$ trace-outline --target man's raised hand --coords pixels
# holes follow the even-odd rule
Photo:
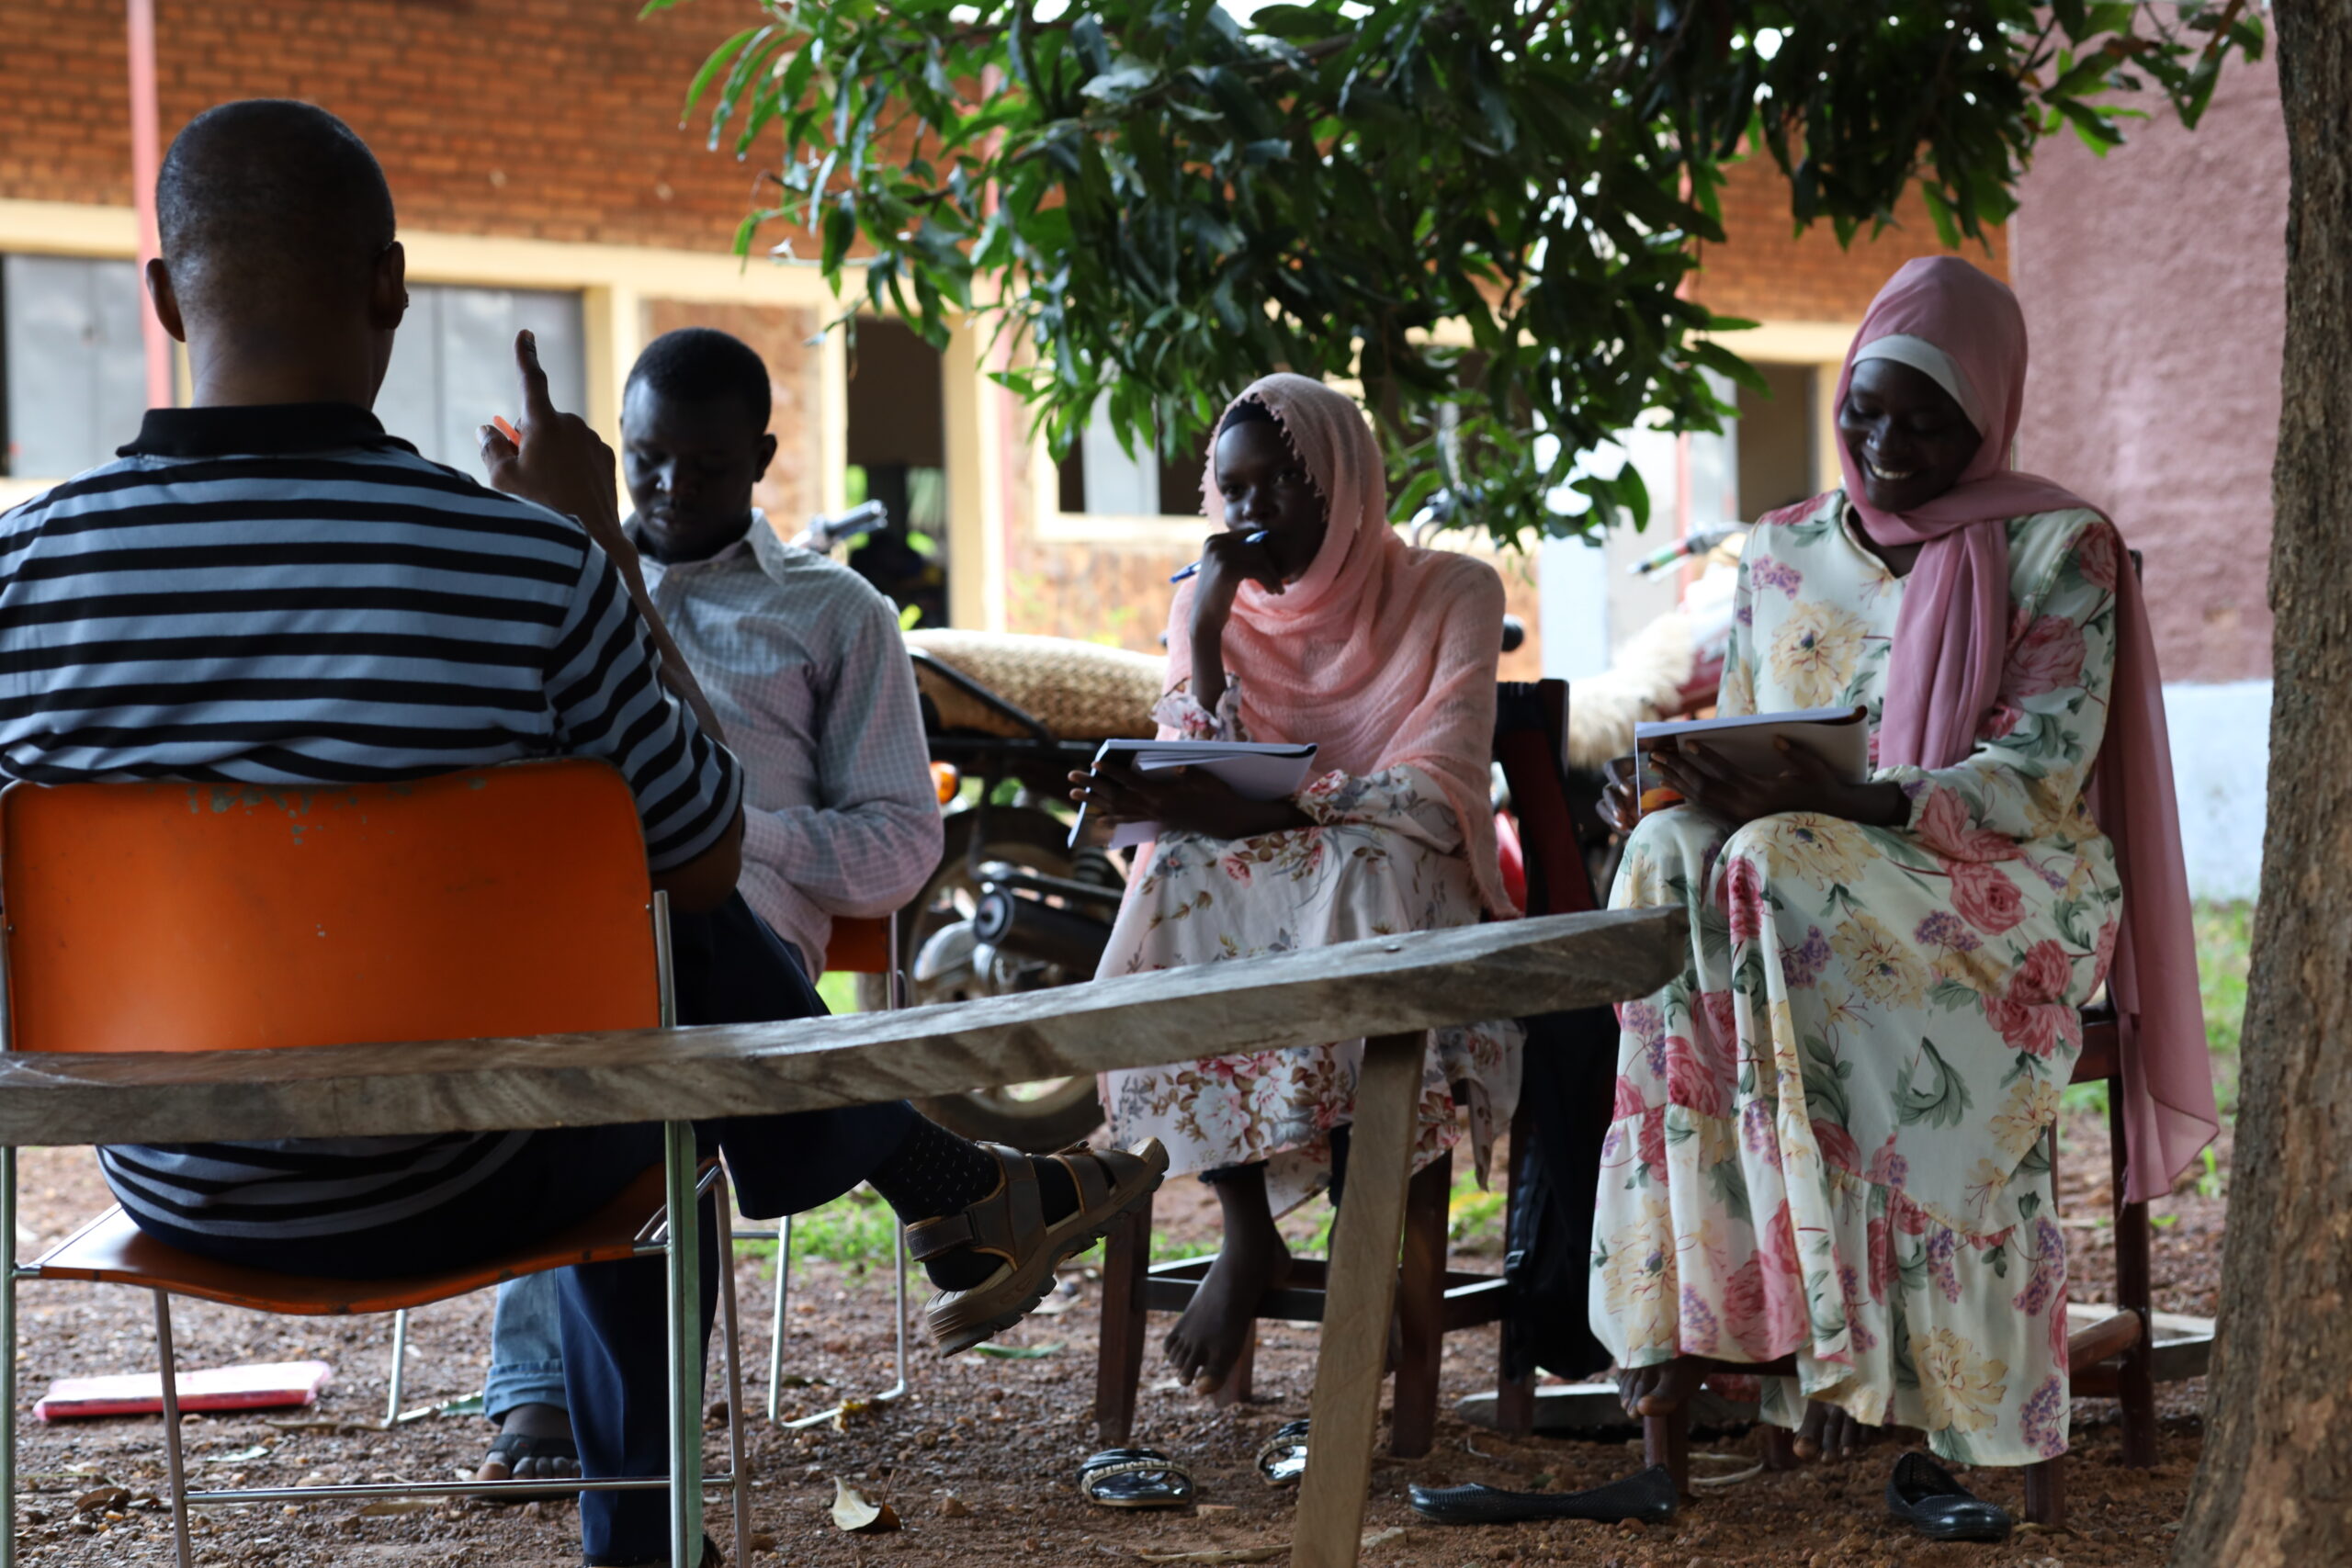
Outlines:
[[[555,409],[532,333],[526,331],[517,333],[515,349],[522,408],[514,440],[494,424],[484,424],[478,432],[483,466],[492,487],[574,516],[605,551],[617,561],[630,560],[634,553],[621,533],[614,452],[580,416]]]

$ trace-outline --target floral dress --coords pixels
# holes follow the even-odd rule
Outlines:
[[[1688,1354],[1751,1363],[1794,1354],[1797,1376],[1762,1380],[1766,1419],[1794,1427],[1810,1397],[1872,1424],[1924,1427],[1937,1454],[1958,1463],[2017,1465],[2064,1452],[2067,1437],[2065,1268],[2046,1139],[2081,1043],[2076,1010],[2101,985],[2115,942],[2120,892],[2111,848],[2089,817],[2084,783],[2101,743],[2113,660],[2119,537],[2096,513],[2072,510],[2009,521],[2011,626],[2001,692],[1970,755],[1950,769],[1880,768],[1910,796],[1909,821],[1889,829],[1804,812],[1763,818],[1735,831],[1691,807],[1653,813],[1631,835],[1611,906],[1687,905],[1693,929],[1690,968],[1656,995],[1620,1006],[1619,1074],[1594,1230],[1592,1325],[1625,1368]],[[1719,709],[1725,716],[1860,703],[1875,737],[1903,583],[1858,542],[1842,491],[1760,522],[1746,547]]]
[[[1107,976],[1246,958],[1396,933],[1478,923],[1484,913],[1454,814],[1435,784],[1409,764],[1359,777],[1334,771],[1310,783],[1294,799],[1317,825],[1233,841],[1170,832],[1159,836],[1121,909],[1099,974]],[[1157,1135],[1170,1150],[1172,1175],[1264,1162],[1273,1213],[1284,1213],[1329,1184],[1331,1129],[1351,1122],[1363,1042],[1356,1041],[1221,1056],[1180,1065],[1103,1073],[1100,1089],[1116,1143]],[[1484,1182],[1489,1148],[1518,1100],[1521,1029],[1500,1021],[1436,1031],[1425,1069],[1413,1166],[1417,1170],[1453,1147],[1461,1135],[1456,1110],[1466,1111],[1476,1170]],[[1246,740],[1233,680],[1213,717],[1182,687],[1162,698],[1154,717],[1188,739]]]

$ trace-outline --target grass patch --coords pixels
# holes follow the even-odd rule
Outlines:
[[[2214,1061],[2217,1101],[2224,1117],[2234,1114],[2238,1091],[2240,1049],[2250,960],[2254,907],[2251,902],[2199,902],[2191,915],[2198,954],[2199,989],[2206,1032]],[[2064,1091],[2064,1103],[2068,1110],[2104,1115],[2108,1108],[2107,1084],[2073,1085]]]
[[[848,971],[831,971],[821,976],[817,983],[818,993],[830,1012],[836,1015],[854,1013],[859,1010],[856,994],[858,976]]]
[[[898,1226],[896,1215],[878,1195],[862,1185],[842,1198],[795,1217],[792,1235],[795,1262],[817,1258],[842,1265],[854,1283],[877,1272],[887,1279]],[[776,1244],[769,1242],[741,1242],[735,1248],[738,1257],[765,1260],[772,1274]]]
[[[2217,1097],[2224,1115],[2234,1113],[2237,1100],[2241,1038],[2250,964],[2254,906],[2250,901],[2222,904],[2199,903],[2194,912],[2200,996],[2208,1039],[2216,1061]]]
[[[1500,1254],[1509,1247],[1506,1230],[1508,1194],[1502,1188],[1482,1189],[1477,1185],[1475,1171],[1465,1166],[1454,1171],[1449,1201],[1449,1237],[1452,1245],[1470,1251]],[[1497,1171],[1497,1180],[1504,1179],[1503,1172]]]

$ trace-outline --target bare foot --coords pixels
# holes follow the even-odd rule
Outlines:
[[[495,1448],[478,1471],[475,1479],[485,1481],[575,1478],[581,1472],[575,1454],[566,1454],[574,1437],[567,1411],[560,1406],[526,1403],[508,1411],[501,1423],[500,1435],[512,1448],[514,1438],[525,1439],[519,1452],[514,1452],[512,1462]],[[551,1442],[561,1446],[558,1452],[532,1451],[548,1448]]]
[[[1637,1419],[1671,1415],[1696,1393],[1704,1376],[1696,1359],[1689,1357],[1677,1357],[1667,1361],[1619,1371],[1620,1399],[1628,1416]]]
[[[1817,1459],[1838,1463],[1854,1457],[1879,1440],[1883,1429],[1863,1424],[1844,1410],[1818,1402],[1809,1402],[1803,1421],[1791,1446],[1799,1460]]]
[[[1237,1363],[1252,1327],[1254,1309],[1266,1292],[1287,1281],[1292,1259],[1270,1213],[1261,1165],[1228,1174],[1215,1184],[1224,1216],[1224,1234],[1218,1256],[1164,1344],[1164,1351],[1179,1377],[1199,1393],[1212,1393],[1220,1389]]]

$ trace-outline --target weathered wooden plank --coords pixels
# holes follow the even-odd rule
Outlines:
[[[1258,959],[1128,976],[1047,991],[892,1013],[685,1030],[246,1052],[0,1055],[0,1145],[40,1145],[334,1136],[510,1129],[790,1111],[886,1101],[1003,1083],[1169,1063],[1231,1050],[1273,1048],[1605,1003],[1656,989],[1683,963],[1686,923],[1681,910],[1657,909],[1564,916],[1403,935]]]
[[[1311,1446],[1294,1524],[1291,1568],[1351,1568],[1357,1563],[1397,1275],[1396,1263],[1411,1174],[1414,1123],[1422,1089],[1425,1045],[1419,1034],[1397,1033],[1368,1040],[1358,1084],[1346,1197],[1334,1225],[1326,1312],[1310,1405]]]

